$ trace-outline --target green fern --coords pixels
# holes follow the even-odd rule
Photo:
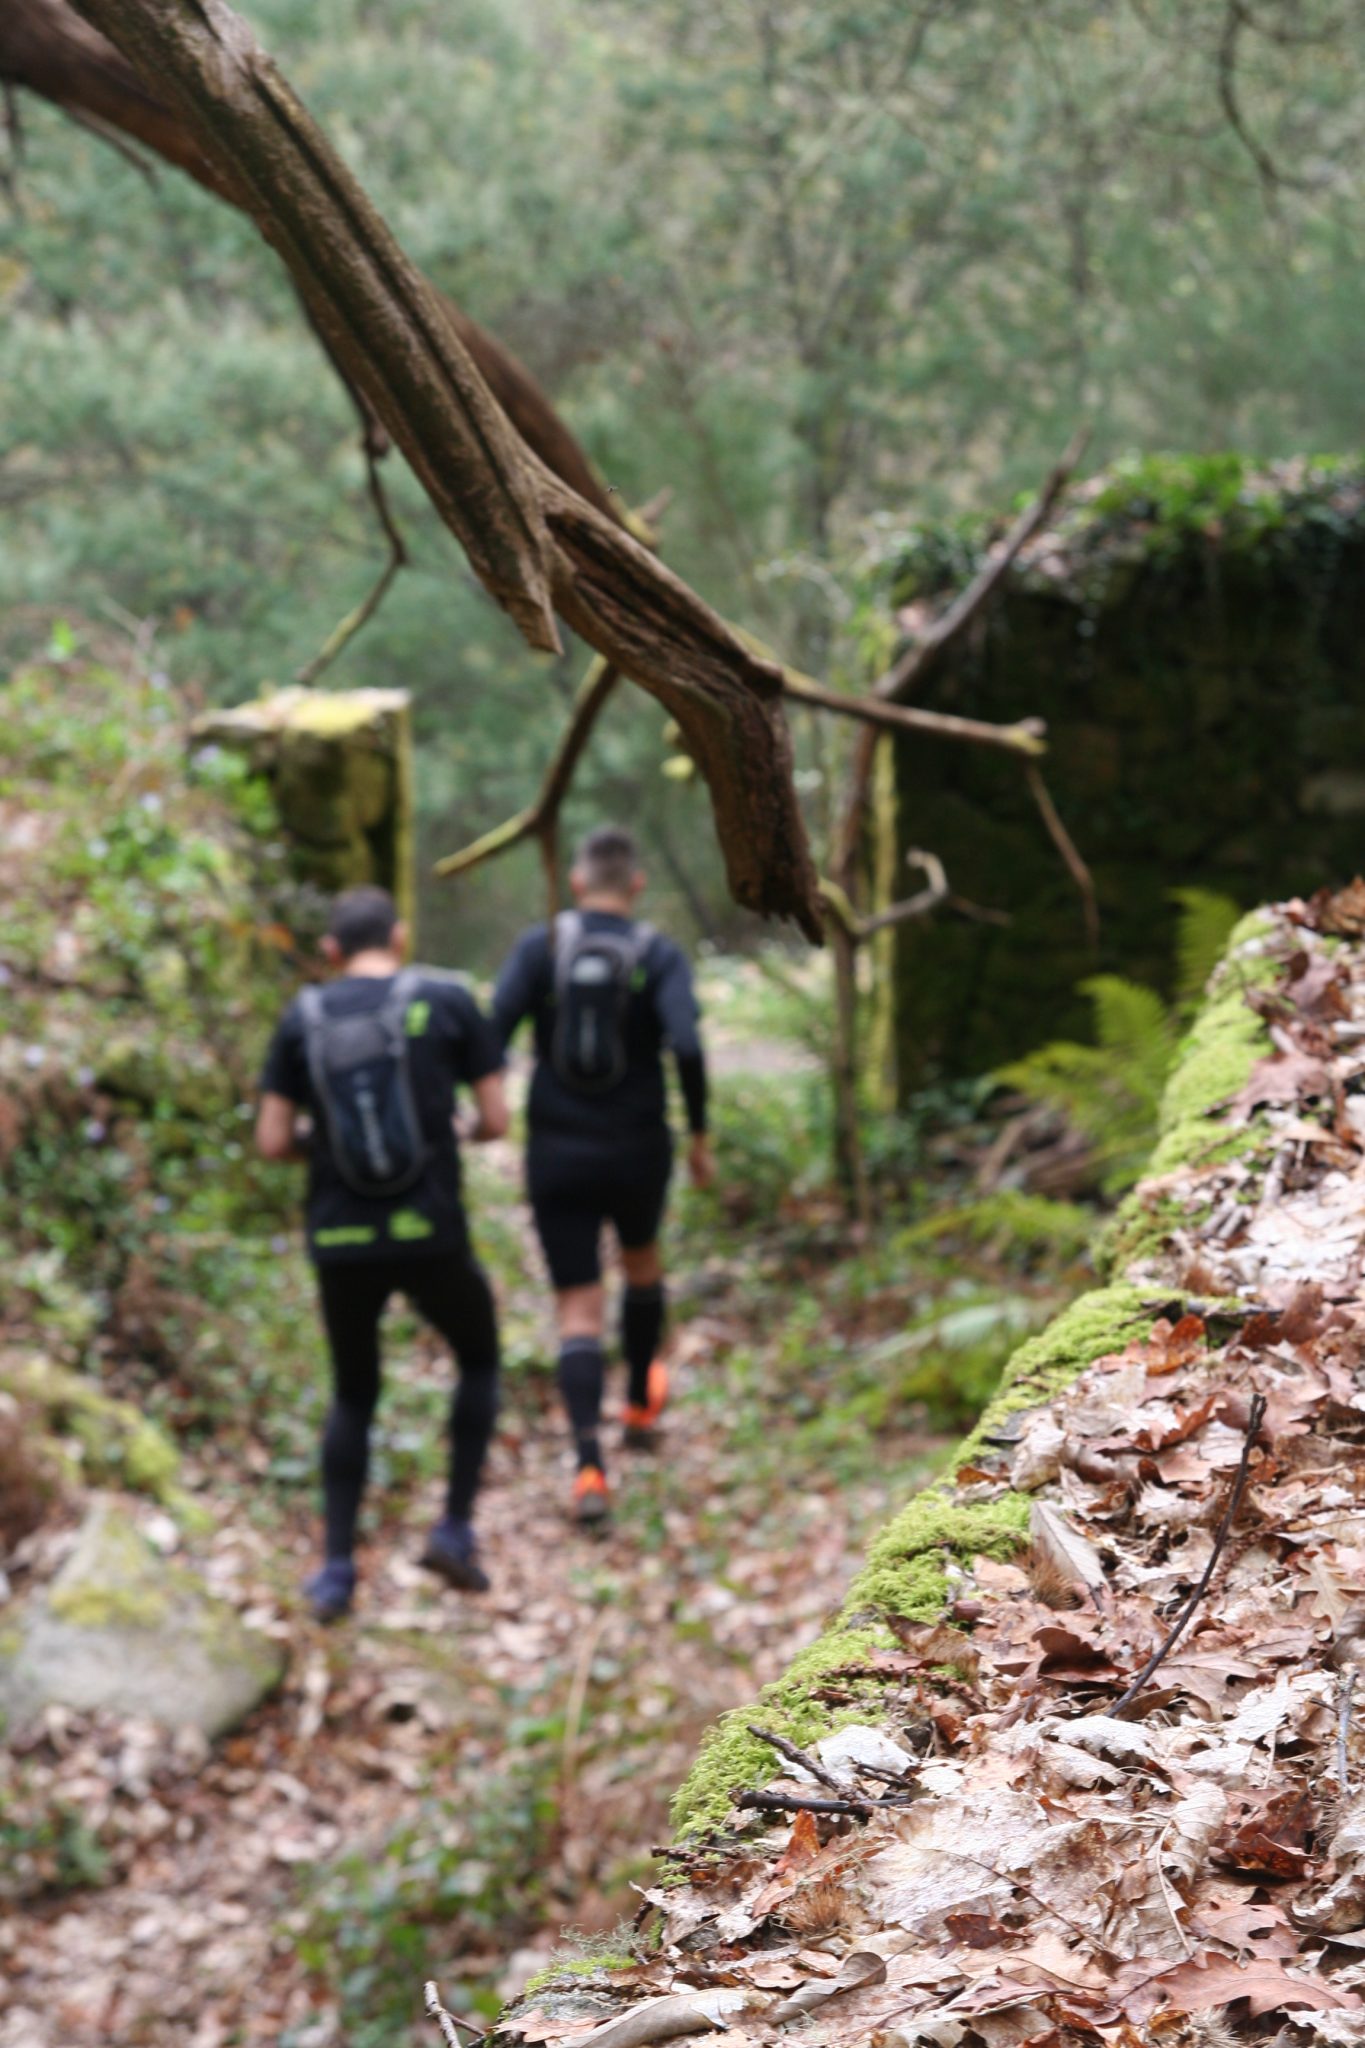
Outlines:
[[[1117,1193],[1134,1183],[1154,1141],[1160,1096],[1176,1040],[1175,1018],[1154,991],[1115,975],[1093,977],[1081,985],[1094,1007],[1096,1045],[1054,1041],[999,1071],[999,1079],[1032,1098],[1054,1104],[1094,1142],[1105,1193]]]
[[[1155,991],[1115,975],[1096,976],[1080,985],[1093,1005],[1096,1044],[1086,1045],[1063,1041],[1051,1043],[1000,1070],[997,1078],[1031,1098],[1054,1104],[1093,1142],[1101,1172],[1101,1186],[1107,1194],[1121,1193],[1137,1180],[1155,1139],[1160,1101],[1180,1031],[1199,1000],[1241,914],[1234,901],[1193,885],[1169,892],[1178,909],[1175,939],[1177,978],[1175,1003],[1169,1008]]]
[[[1177,968],[1175,1001],[1182,1013],[1192,1010],[1202,997],[1206,985],[1223,954],[1232,931],[1242,914],[1239,906],[1229,897],[1191,885],[1168,892],[1179,908],[1175,945]]]

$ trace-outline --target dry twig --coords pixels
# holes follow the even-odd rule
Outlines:
[[[808,1812],[818,1815],[843,1815],[867,1819],[876,1809],[875,1803],[852,1796],[825,1798],[765,1789],[740,1791],[735,1798],[735,1805],[742,1810],[777,1812]]]
[[[451,2013],[441,2002],[437,1985],[434,1981],[427,1981],[424,1986],[424,2007],[427,2014],[438,2026],[449,2048],[462,2048],[460,2030],[464,2031],[474,2043],[488,2039],[488,2032],[461,2016]]]
[[[433,872],[444,879],[463,874],[532,837],[539,840],[547,862],[556,837],[559,812],[599,714],[621,678],[619,670],[600,656],[591,663],[579,688],[569,722],[560,739],[535,800],[522,811],[465,848],[438,861]]]
[[[749,1733],[776,1750],[782,1757],[804,1769],[816,1780],[842,1798],[845,1786],[820,1760],[775,1731],[753,1724],[747,1724]]]
[[[1343,1678],[1338,1697],[1338,1720],[1336,1742],[1336,1766],[1339,1789],[1344,1800],[1348,1792],[1348,1749],[1353,1699],[1358,1673],[1352,1672]]]
[[[1119,1699],[1106,1710],[1106,1718],[1113,1718],[1134,1699],[1169,1654],[1184,1631],[1209,1585],[1231,1530],[1246,1482],[1251,1454],[1266,1412],[1266,1399],[1257,1393],[1251,1401],[1241,1457],[1205,1569],[1166,1637]]]

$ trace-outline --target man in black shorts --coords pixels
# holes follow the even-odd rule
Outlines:
[[[494,1020],[505,1047],[526,1015],[533,1018],[536,1060],[529,1098],[528,1193],[557,1298],[560,1383],[573,1433],[578,1467],[573,1496],[574,1517],[585,1523],[604,1519],[610,1505],[599,1433],[604,1374],[600,1241],[603,1224],[610,1221],[620,1244],[625,1277],[620,1337],[630,1376],[625,1417],[628,1442],[651,1442],[667,1397],[666,1373],[658,1354],[665,1318],[665,1297],[658,1239],[673,1159],[662,1054],[668,1045],[676,1061],[690,1132],[689,1165],[694,1185],[708,1185],[713,1169],[706,1128],[706,1074],[690,967],[679,946],[633,918],[645,881],[632,835],[612,826],[590,832],[578,849],[570,876],[577,909],[521,935],[503,967],[494,996]]]
[[[370,1427],[380,1390],[379,1323],[388,1299],[400,1290],[454,1348],[460,1376],[450,1411],[450,1455],[445,1517],[433,1528],[421,1561],[459,1588],[487,1590],[470,1516],[496,1414],[499,1358],[495,1309],[488,1282],[472,1251],[463,1207],[454,1105],[457,1084],[472,1089],[477,1117],[466,1134],[473,1143],[502,1137],[507,1128],[500,1041],[459,978],[430,968],[403,969],[407,935],[388,892],[359,886],[336,899],[323,949],[337,976],[325,989],[309,989],[290,1006],[277,1029],[263,1070],[255,1143],[267,1160],[308,1159],[307,1233],[333,1366],[334,1394],[322,1444],[326,1560],[305,1588],[316,1617],[332,1621],[349,1610],[355,1589],[354,1540],[367,1473]]]

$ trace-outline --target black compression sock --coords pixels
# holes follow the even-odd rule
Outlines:
[[[580,1469],[586,1466],[604,1467],[598,1435],[604,1383],[604,1361],[600,1341],[589,1337],[572,1337],[562,1344],[559,1357],[559,1381],[574,1438],[576,1457]]]
[[[354,1547],[357,1519],[367,1476],[370,1411],[335,1402],[329,1413],[324,1435],[322,1464],[324,1492],[327,1559],[350,1559]]]
[[[646,1286],[627,1286],[622,1297],[621,1324],[622,1350],[629,1369],[628,1401],[633,1407],[647,1406],[649,1367],[657,1355],[665,1324],[666,1298],[663,1283],[657,1282]]]

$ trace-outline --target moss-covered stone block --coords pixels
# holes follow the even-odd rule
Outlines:
[[[391,890],[410,925],[414,914],[412,761],[409,699],[406,691],[373,689],[343,692],[289,688],[227,711],[208,713],[194,725],[195,744],[228,745],[246,752],[256,770],[268,779],[298,873],[327,892],[372,881]]]

